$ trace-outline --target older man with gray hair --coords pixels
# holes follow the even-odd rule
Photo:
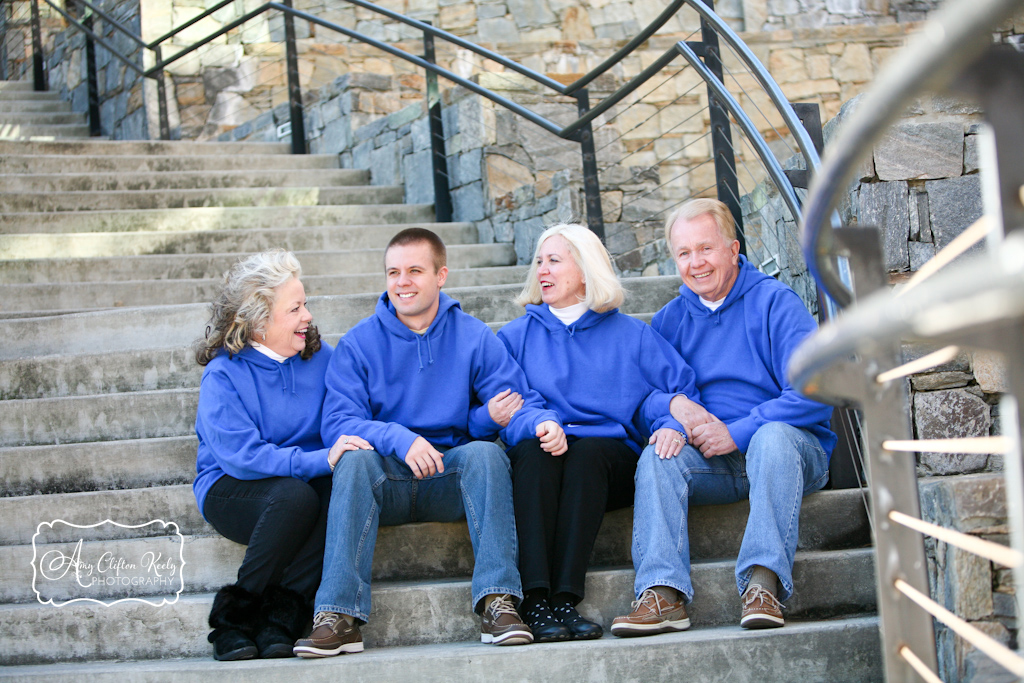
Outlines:
[[[784,626],[781,602],[793,593],[792,575],[802,496],[821,488],[827,482],[829,458],[837,437],[828,427],[832,409],[796,393],[785,377],[791,353],[817,326],[794,290],[757,270],[741,253],[732,216],[725,205],[714,199],[697,199],[684,204],[666,221],[666,240],[683,282],[679,295],[655,315],[651,326],[677,349],[695,371],[701,405],[679,395],[672,402],[672,414],[685,428],[688,443],[675,458],[645,452],[636,471],[633,548],[636,597],[631,614],[614,619],[611,632],[618,636],[639,636],[687,629],[690,624],[685,605],[693,599],[687,526],[688,504],[725,504],[749,498],[750,511],[735,571],[741,602],[741,627],[766,628]]]

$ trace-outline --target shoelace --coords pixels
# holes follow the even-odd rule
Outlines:
[[[667,607],[670,603],[653,589],[646,589],[641,595],[639,599],[631,602],[631,610],[635,612],[640,606],[646,606],[660,616],[662,613],[662,603]]]
[[[341,614],[332,612],[320,612],[315,615],[313,626],[313,630],[323,625],[333,628],[338,621],[342,619]]]
[[[766,590],[759,584],[754,584],[749,587],[743,597],[743,608],[750,608],[756,600],[760,601],[759,607],[763,609],[766,608],[766,602],[768,609],[774,609],[780,612],[786,607],[770,592]]]
[[[495,598],[488,607],[488,609],[493,615],[496,618],[503,614],[509,614],[519,617],[511,600],[511,596],[507,594]]]

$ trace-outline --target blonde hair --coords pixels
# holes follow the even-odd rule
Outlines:
[[[698,198],[684,203],[670,214],[665,224],[665,241],[671,251],[671,230],[674,224],[680,220],[692,220],[703,215],[710,215],[727,243],[731,243],[737,239],[735,221],[728,207],[722,202],[716,199],[708,198]]]
[[[252,255],[235,263],[224,277],[224,285],[211,307],[211,317],[204,337],[195,342],[194,347],[197,362],[204,366],[224,349],[233,354],[240,352],[256,334],[265,333],[276,297],[276,288],[293,278],[301,277],[301,265],[292,252],[277,249]],[[311,324],[306,335],[306,347],[300,356],[307,361],[320,347],[319,334]]]
[[[519,305],[536,304],[542,303],[542,291],[537,278],[538,263],[536,259],[545,240],[555,236],[562,236],[567,242],[575,264],[582,272],[586,293],[583,301],[589,309],[601,313],[618,307],[624,302],[624,294],[621,284],[615,274],[607,250],[594,233],[587,227],[577,224],[563,224],[552,225],[540,235],[524,288],[514,301]]]

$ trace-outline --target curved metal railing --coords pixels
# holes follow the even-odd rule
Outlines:
[[[1024,482],[1020,438],[1024,417],[1018,400],[1024,395],[1024,168],[1019,134],[1024,127],[1024,54],[991,46],[992,28],[1021,6],[1020,0],[963,0],[943,8],[901,52],[864,97],[825,155],[806,204],[802,238],[806,259],[820,285],[848,310],[818,331],[793,354],[789,371],[793,386],[820,401],[864,410],[863,449],[866,454],[876,555],[878,597],[886,675],[889,681],[939,681],[932,618],[1019,678],[1024,676],[1024,659],[930,597],[923,539],[925,535],[1014,570],[1018,616],[1024,607]],[[889,287],[877,229],[860,227],[833,230],[829,219],[860,163],[887,126],[913,98],[925,90],[950,90],[979,99],[985,113],[990,154],[982,153],[982,183],[986,213],[894,293]],[[1007,361],[1009,390],[1000,407],[1002,435],[969,438],[912,440],[905,378],[945,363],[964,346],[1002,353]],[[1003,454],[1011,548],[921,520],[914,452]],[[915,361],[902,363],[900,341],[925,340],[948,346]],[[968,248],[987,236],[990,248],[986,254],[942,269]],[[839,280],[833,259],[847,257],[853,272],[854,292]]]

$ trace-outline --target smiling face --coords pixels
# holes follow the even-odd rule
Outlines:
[[[536,273],[541,289],[542,301],[555,308],[562,308],[582,302],[586,295],[586,287],[582,273],[571,253],[568,241],[560,235],[555,235],[542,242],[536,257],[537,269]]]
[[[412,330],[421,330],[429,327],[436,315],[439,305],[439,294],[448,274],[448,268],[435,269],[433,250],[428,242],[419,241],[403,245],[395,245],[389,248],[385,255],[385,268],[388,298],[395,307],[399,320]]]
[[[303,351],[306,343],[306,335],[312,316],[306,307],[306,298],[304,288],[300,280],[294,277],[275,288],[275,298],[270,318],[266,326],[265,340],[260,334],[256,339],[260,344],[285,357],[291,357]]]
[[[717,301],[724,298],[731,289],[739,273],[739,240],[727,241],[710,214],[704,214],[691,219],[679,219],[672,227],[670,235],[672,255],[684,284],[692,291],[708,301]]]

